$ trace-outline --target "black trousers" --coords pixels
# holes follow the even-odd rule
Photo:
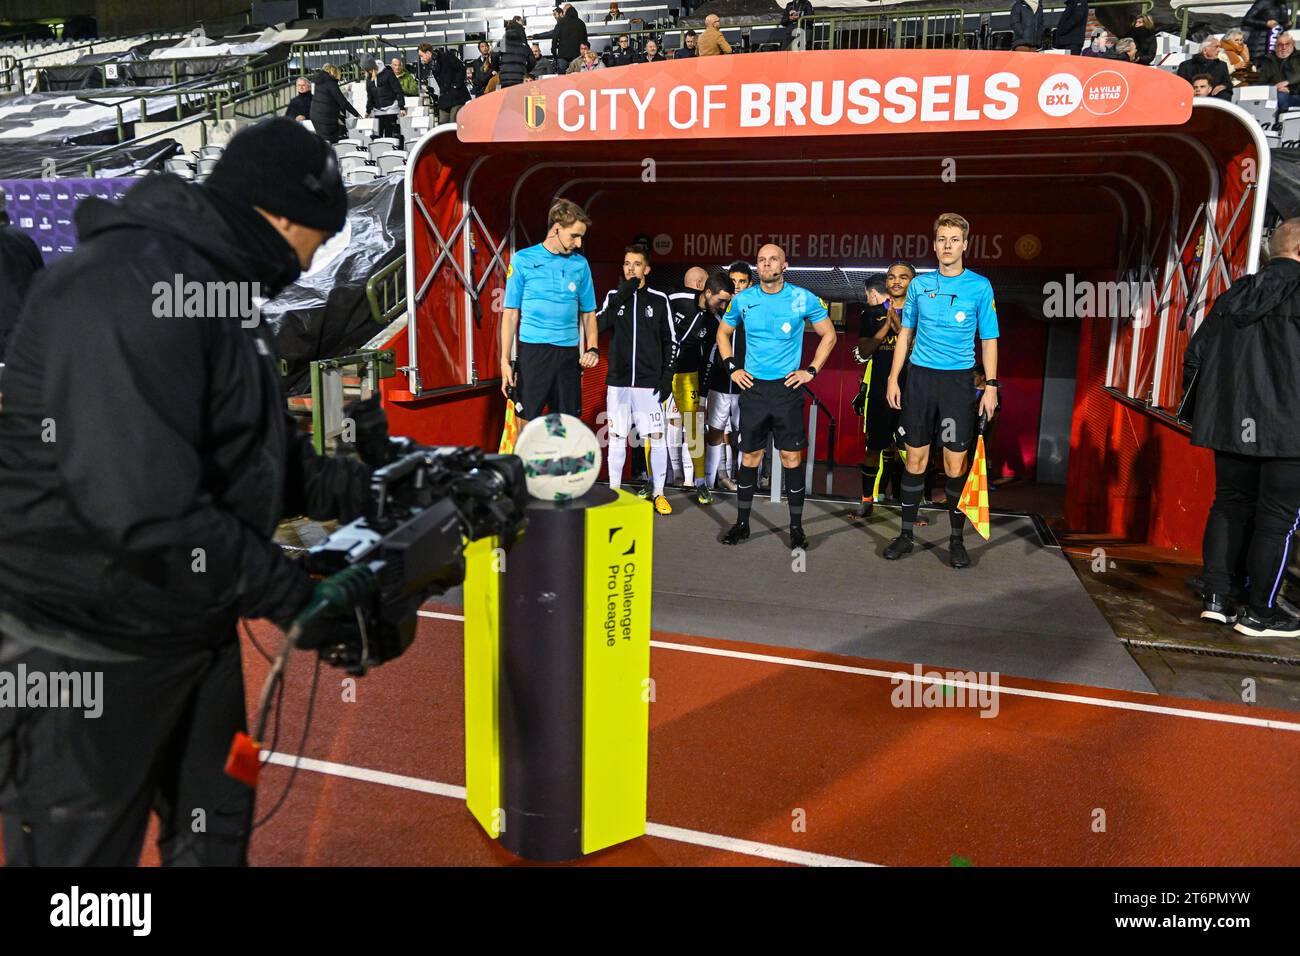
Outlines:
[[[389,115],[377,115],[379,138],[390,137],[398,140],[399,146],[403,145],[403,140],[400,123],[400,118],[398,114],[393,114]]]
[[[1228,594],[1233,583],[1249,579],[1249,604],[1258,611],[1273,607],[1300,519],[1300,458],[1260,458],[1215,451],[1216,495],[1206,523],[1203,542],[1205,589],[1218,594]]]
[[[5,856],[7,865],[76,866],[125,866],[138,864],[151,810],[160,816],[159,849],[163,865],[245,866],[254,805],[254,791],[224,774],[225,759],[235,731],[247,729],[239,642],[234,634],[218,647],[175,658],[113,663],[77,660],[43,650],[30,650],[0,667],[0,671],[53,672],[102,673],[101,715],[90,718],[84,709],[0,707],[0,794]]]

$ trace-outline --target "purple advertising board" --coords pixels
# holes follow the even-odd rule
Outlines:
[[[29,235],[38,246],[47,264],[73,249],[76,241],[76,229],[72,214],[80,201],[90,195],[112,200],[119,199],[140,181],[139,177],[92,179],[47,179],[0,180],[6,200],[5,207],[12,225]]]

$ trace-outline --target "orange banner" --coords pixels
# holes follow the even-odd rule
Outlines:
[[[1046,129],[1183,124],[1191,114],[1192,88],[1178,76],[1151,67],[1094,58],[995,51],[913,51],[871,50],[745,54],[643,64],[547,78],[475,99],[459,112],[459,138],[465,142],[585,141],[607,139],[717,138]]]

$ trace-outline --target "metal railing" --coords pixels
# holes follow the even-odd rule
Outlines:
[[[378,323],[386,325],[404,312],[406,308],[406,256],[403,254],[370,277],[366,286],[366,296],[370,305],[372,318]]]
[[[1190,27],[1190,21],[1193,14],[1196,10],[1205,10],[1209,8],[1222,8],[1226,6],[1236,6],[1231,0],[1196,0],[1196,2],[1187,3],[1176,9],[1176,16],[1180,25],[1180,41],[1186,43]],[[1300,16],[1300,4],[1291,13],[1289,28],[1294,29]],[[1251,4],[1243,1],[1240,5],[1244,14]]]
[[[117,156],[128,148],[167,136],[198,123],[200,134],[200,145],[207,145],[207,123],[227,119],[255,119],[282,110],[290,95],[288,62],[282,61],[262,68],[236,67],[208,76],[195,78],[175,85],[150,89],[148,93],[114,94],[110,92],[77,96],[78,101],[113,107],[116,111],[117,143],[78,158],[59,162],[54,169],[54,175],[81,174],[94,178],[96,164]],[[123,115],[123,106],[133,101],[139,101],[141,112],[135,123],[148,121],[148,100],[174,96],[176,122],[142,135],[125,138],[128,124]],[[35,167],[17,178],[36,178],[50,173],[40,167]],[[190,116],[181,115],[188,109],[192,111]]]
[[[378,390],[380,380],[396,375],[395,354],[392,349],[372,350],[335,358],[317,360],[310,363],[311,408],[313,445],[318,454],[325,454],[328,444],[344,436],[345,423],[343,409],[349,398],[365,399]]]
[[[954,7],[916,10],[872,10],[854,14],[818,15],[802,18],[798,24],[804,33],[805,50],[875,49],[886,48],[902,49],[964,48],[969,45],[964,31],[966,15],[963,9]]]

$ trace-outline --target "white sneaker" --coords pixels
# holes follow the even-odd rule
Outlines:
[[[733,479],[726,475],[719,475],[717,479],[718,486],[727,491],[734,492],[738,490],[738,485]]]

